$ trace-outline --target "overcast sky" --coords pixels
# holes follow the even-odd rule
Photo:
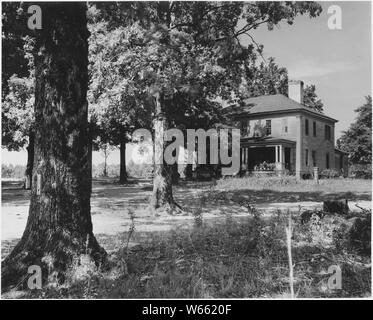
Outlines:
[[[340,136],[341,131],[346,130],[355,118],[354,110],[364,103],[366,95],[371,94],[371,2],[350,1],[352,2],[320,2],[323,8],[322,14],[313,20],[306,16],[298,16],[292,26],[282,23],[272,31],[268,31],[265,27],[261,27],[252,33],[256,41],[264,45],[264,57],[274,56],[278,64],[287,68],[291,79],[302,80],[307,84],[316,84],[317,93],[324,103],[324,113],[340,121],[336,124],[336,139]],[[328,25],[328,7],[337,4],[342,8],[342,30],[329,30]],[[2,149],[2,163],[25,164],[27,157],[25,152],[13,153]],[[115,151],[109,157],[109,163],[119,163],[119,152]],[[102,154],[94,152],[93,163],[103,162]],[[132,150],[127,150],[128,158]]]
[[[261,27],[252,33],[256,41],[264,45],[264,58],[273,56],[279,65],[288,68],[289,79],[302,80],[307,84],[315,84],[318,96],[323,100],[325,113],[339,121],[336,125],[336,139],[340,136],[341,131],[346,130],[355,118],[354,110],[365,102],[365,96],[371,93],[371,2],[350,1],[346,2],[336,2],[320,2],[324,11],[319,17],[311,19],[307,16],[298,16],[293,25],[282,23],[272,31],[268,31],[266,27]],[[328,7],[332,5],[339,5],[342,10],[342,30],[329,30],[328,25]]]

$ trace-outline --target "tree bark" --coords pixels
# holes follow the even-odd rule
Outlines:
[[[193,164],[186,164],[185,172],[185,176],[186,180],[192,180],[193,176]]]
[[[25,189],[27,190],[31,189],[32,183],[32,175],[34,159],[34,132],[32,131],[30,131],[29,138],[29,143],[27,149],[27,164],[25,174],[26,178],[25,185]]]
[[[154,166],[153,181],[153,192],[151,198],[151,209],[159,211],[163,211],[169,213],[174,213],[181,207],[173,200],[172,183],[172,167],[165,163],[163,155],[166,146],[164,138],[164,132],[168,129],[169,125],[166,108],[166,101],[159,91],[155,96],[155,107],[153,121]],[[157,6],[157,15],[167,28],[169,28],[171,23],[171,3],[166,1],[160,1]],[[170,36],[168,35],[161,41],[166,45],[168,45],[170,41]]]
[[[91,180],[89,158],[88,106],[86,97],[88,82],[88,35],[86,13],[86,3],[40,3],[43,15],[43,25],[37,36],[37,47],[40,53],[35,56],[36,67],[35,116],[36,125],[35,132],[35,152],[31,200],[26,228],[20,241],[2,264],[2,280],[3,290],[22,279],[25,289],[28,266],[37,265],[42,268],[43,279],[54,279],[62,283],[70,267],[80,263],[83,257],[88,257],[98,264],[104,260],[105,252],[99,245],[93,233],[90,210]]]
[[[108,152],[107,145],[105,145],[103,152],[104,150],[104,163],[103,176],[106,177],[108,176],[107,171],[107,164]]]
[[[92,192],[92,181],[93,179],[92,174],[93,176],[92,169],[93,165],[92,161],[93,157],[93,142],[92,131],[90,127],[89,127],[88,131],[89,131],[88,137],[89,135],[88,152],[88,166],[89,176],[91,177],[90,190],[90,195]]]
[[[178,206],[173,199],[172,184],[172,170],[171,166],[166,164],[163,157],[165,148],[166,146],[164,138],[164,134],[168,127],[168,121],[162,109],[162,104],[165,101],[161,101],[160,94],[157,94],[155,101],[155,116],[153,121],[154,139],[154,163],[153,186],[153,191],[151,199],[151,208],[160,211],[164,211],[168,213],[173,213]]]
[[[120,144],[120,178],[119,182],[122,184],[126,183],[127,181],[126,162],[126,139],[122,138]]]
[[[178,164],[177,162],[175,163],[171,166],[172,174],[172,183],[177,185],[179,183],[180,175],[178,171]]]

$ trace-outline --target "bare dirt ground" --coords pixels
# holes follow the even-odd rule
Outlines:
[[[114,179],[94,179],[91,203],[91,208],[94,232],[100,239],[128,231],[131,223],[129,215],[129,210],[133,211],[135,218],[136,232],[140,233],[168,231],[174,228],[186,228],[192,225],[194,220],[193,212],[201,207],[204,221],[212,223],[229,215],[238,219],[245,219],[248,215],[247,210],[234,201],[235,196],[245,197],[252,205],[268,214],[278,210],[291,210],[297,212],[301,209],[322,209],[322,200],[338,196],[329,190],[323,191],[323,186],[319,186],[320,192],[309,192],[301,188],[296,191],[279,190],[244,188],[238,188],[234,190],[223,190],[212,182],[182,182],[174,188],[174,195],[177,201],[186,211],[184,215],[153,217],[148,208],[148,200],[152,189],[151,180],[132,180],[126,185],[118,185]],[[2,248],[10,247],[21,237],[27,221],[30,192],[22,189],[20,181],[2,181],[2,187],[1,234]],[[371,192],[368,187],[370,183],[367,183],[354,194],[346,188],[346,193],[338,193],[339,198],[348,198],[350,209],[356,209],[355,204],[365,208],[371,208]],[[212,194],[212,199],[207,198],[202,207],[200,203],[201,195]]]

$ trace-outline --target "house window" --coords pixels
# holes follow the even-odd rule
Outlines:
[[[271,135],[271,120],[266,120],[266,135]]]
[[[329,153],[326,153],[326,168],[329,169],[330,168]]]
[[[305,134],[308,135],[309,133],[309,122],[307,118],[305,121]]]
[[[316,137],[316,130],[317,126],[316,128],[316,123],[314,120],[313,125],[313,136]]]
[[[331,127],[327,125],[325,125],[325,140],[331,140]]]
[[[305,149],[305,163],[307,167],[309,163],[308,159],[309,157],[309,150],[307,149]]]
[[[312,159],[313,167],[317,167],[316,155],[316,151],[312,151]]]
[[[247,121],[242,121],[241,124],[241,133],[244,137],[245,136],[249,133],[247,132],[248,126]]]
[[[289,119],[286,118],[282,119],[282,124],[283,132],[286,133],[288,132],[288,120]]]

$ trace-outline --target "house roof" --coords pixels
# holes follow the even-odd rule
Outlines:
[[[315,116],[320,117],[333,122],[337,122],[337,120],[327,116],[324,114],[297,102],[281,94],[276,94],[274,95],[265,95],[244,100],[243,104],[239,106],[237,105],[231,106],[227,108],[227,112],[234,116],[253,115],[258,115],[268,113],[300,112],[305,112],[311,114]]]

